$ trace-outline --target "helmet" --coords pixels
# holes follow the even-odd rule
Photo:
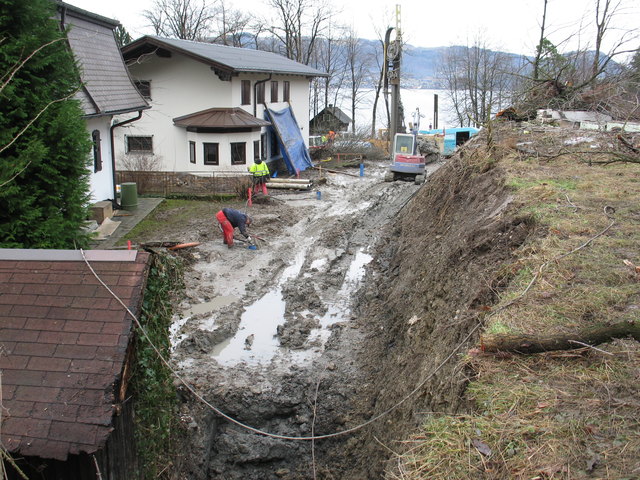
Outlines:
[[[256,158],[255,161],[256,164],[258,164],[262,163],[262,160],[260,158]]]

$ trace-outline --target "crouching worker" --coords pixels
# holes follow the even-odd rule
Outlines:
[[[258,193],[261,189],[264,195],[267,195],[267,191],[266,182],[269,176],[269,170],[267,164],[259,158],[255,158],[254,162],[248,169],[253,177],[253,189],[254,193]]]
[[[254,245],[253,241],[247,231],[247,227],[252,223],[251,218],[247,215],[237,210],[230,208],[224,208],[216,214],[216,218],[219,222],[223,236],[223,243],[228,245],[229,249],[233,246],[234,229],[238,228],[241,234],[246,238],[250,245]]]

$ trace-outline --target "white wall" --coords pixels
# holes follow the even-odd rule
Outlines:
[[[90,178],[90,185],[91,203],[113,198],[113,175],[110,136],[111,116],[90,118],[85,121],[90,136],[94,130],[99,130],[101,140],[100,142],[102,162],[102,170],[98,172],[94,172],[94,160],[93,149],[90,154],[91,161],[89,168],[91,173]]]
[[[133,162],[129,161],[141,157],[125,153],[125,136],[153,136],[153,160],[157,165],[157,170],[202,172],[211,171],[246,171],[253,158],[253,141],[260,140],[260,131],[242,133],[210,134],[187,132],[184,127],[178,127],[173,124],[173,118],[212,108],[224,108],[241,107],[253,116],[253,87],[256,81],[267,78],[269,74],[241,74],[230,81],[222,81],[207,65],[174,53],[170,59],[150,55],[140,64],[129,66],[132,79],[151,81],[151,109],[144,112],[141,120],[116,129],[115,146],[118,169],[128,169]],[[308,115],[309,79],[297,76],[273,75],[272,80],[278,80],[278,103],[270,103],[270,81],[265,86],[265,99],[269,107],[278,110],[286,107],[287,103],[282,101],[284,80],[290,81],[290,101],[299,124],[303,138],[308,142]],[[219,143],[220,166],[203,165],[203,142]],[[246,142],[247,165],[232,165],[230,158],[230,142]],[[241,105],[241,82],[244,78],[251,81],[251,105]],[[196,141],[196,165],[189,162],[189,141]],[[259,104],[256,114],[257,118],[264,119],[263,107]],[[129,117],[123,116],[116,120],[121,121]]]

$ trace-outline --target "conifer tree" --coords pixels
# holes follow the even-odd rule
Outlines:
[[[90,141],[79,102],[73,99],[74,94],[80,87],[80,76],[68,44],[55,19],[55,3],[50,0],[0,0],[0,248],[70,248],[86,246],[88,237],[81,229],[87,217],[89,161]]]

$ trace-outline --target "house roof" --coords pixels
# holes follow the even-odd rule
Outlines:
[[[112,115],[150,108],[147,102],[140,94],[132,82],[115,39],[113,29],[118,26],[119,22],[89,12],[57,0],[59,19],[66,27],[70,26],[67,37],[71,48],[81,68],[81,77],[84,87],[77,95],[87,116]]]
[[[122,401],[116,394],[132,332],[132,320],[120,303],[98,282],[83,259],[79,251],[0,249],[0,368],[2,372],[2,444],[9,452],[21,455],[65,460],[69,454],[92,453],[104,446],[110,431],[115,404]],[[139,315],[148,268],[149,254],[135,251],[97,251],[85,251],[86,258],[98,275],[135,315]]]
[[[241,72],[250,73],[267,73],[297,75],[310,77],[327,76],[324,72],[274,53],[258,50],[226,46],[215,44],[185,40],[165,38],[156,36],[145,36],[121,48],[125,59],[136,58],[141,55],[159,49],[163,49],[172,52],[180,53],[207,64],[217,70],[231,75],[235,75]]]
[[[346,115],[340,108],[332,106],[328,106],[330,107],[326,107],[314,117],[313,121],[318,118],[321,118],[321,116],[328,113],[332,115],[338,119],[342,123],[347,124],[347,125],[351,123],[351,118]]]
[[[173,119],[175,125],[183,127],[214,128],[232,129],[235,128],[257,128],[270,125],[270,122],[258,118],[248,113],[240,108],[213,108],[178,117]]]

